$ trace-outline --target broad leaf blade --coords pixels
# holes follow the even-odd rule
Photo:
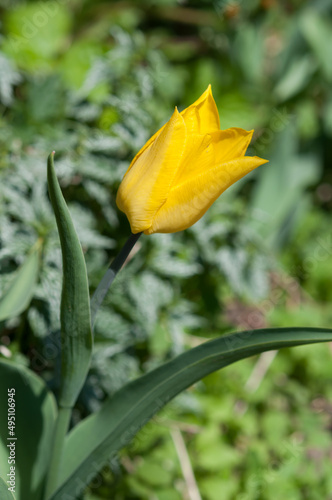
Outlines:
[[[15,389],[15,427],[14,431],[16,439],[15,444],[15,461],[16,483],[15,494],[17,498],[23,498],[27,500],[41,500],[45,476],[48,469],[51,445],[57,411],[55,400],[52,394],[47,388],[43,380],[25,367],[1,359],[0,364],[0,466],[1,474],[6,477],[9,472],[8,455],[9,432],[7,415],[8,411],[8,389]],[[0,495],[1,499],[6,497]]]
[[[212,372],[237,361],[265,351],[313,343],[332,341],[332,330],[301,328],[288,328],[284,329],[270,329],[251,331],[233,334],[208,342],[188,351],[171,361],[130,383],[107,401],[99,412],[91,416],[74,428],[67,438],[59,488],[51,500],[61,500],[65,494],[74,496],[79,494],[77,485],[84,487],[112,456],[128,443],[144,424],[168,402],[183,390]]]
[[[87,272],[83,252],[70,215],[55,174],[53,160],[53,153],[48,158],[48,183],[50,197],[57,223],[61,244],[63,264],[63,281],[61,307],[61,343],[62,347],[61,358],[61,368],[62,372],[59,405],[65,407],[73,407],[86,378],[90,362],[93,343],[90,318],[90,305]]]
[[[5,480],[0,477],[0,496],[1,500],[15,500],[15,497],[14,494],[7,488],[11,487],[10,485],[5,482]]]
[[[23,312],[28,306],[32,298],[35,284],[36,284],[38,276],[39,262],[39,244],[36,244],[22,266],[18,269],[14,278],[8,289],[4,293],[0,300],[0,321],[17,316]]]

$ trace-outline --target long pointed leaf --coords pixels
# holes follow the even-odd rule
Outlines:
[[[7,446],[10,442],[15,443],[15,464],[16,485],[15,492],[17,498],[24,498],[24,500],[41,500],[44,487],[45,476],[48,469],[51,445],[57,413],[56,403],[53,395],[48,389],[44,381],[34,373],[23,366],[4,360],[0,360],[0,472],[7,480],[10,466],[8,462],[9,449]],[[12,431],[8,427],[8,389],[12,393],[14,388],[15,413],[10,413],[16,417]],[[11,441],[7,438],[17,438]],[[10,431],[15,435],[9,436]],[[0,496],[1,500],[6,497]]]
[[[5,480],[0,477],[0,496],[1,500],[15,500],[15,497],[14,494],[7,488],[11,487],[10,485],[5,482]]]
[[[17,316],[25,310],[31,301],[38,276],[39,262],[39,251],[40,245],[36,244],[22,266],[17,270],[16,275],[11,283],[0,299],[0,321]]]
[[[270,329],[251,331],[233,334],[208,342],[188,351],[169,362],[130,383],[107,401],[99,412],[89,417],[76,427],[69,435],[66,443],[59,488],[51,500],[62,500],[70,495],[76,498],[80,491],[103,466],[105,462],[113,456],[132,439],[144,424],[168,402],[179,393],[194,383],[212,372],[237,361],[265,351],[313,343],[332,341],[332,330],[301,328],[288,328],[284,329]]]
[[[52,153],[48,160],[48,183],[50,197],[57,223],[61,244],[63,264],[63,281],[61,307],[61,341],[62,346],[61,359],[61,368],[62,372],[59,405],[65,407],[72,407],[76,400],[86,378],[90,362],[93,343],[90,318],[90,305],[87,272],[83,252],[70,215],[55,174]]]

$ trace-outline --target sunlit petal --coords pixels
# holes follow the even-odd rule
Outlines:
[[[265,163],[267,161],[257,157],[242,157],[222,164],[215,165],[182,183],[172,187],[167,200],[156,214],[153,220],[152,226],[146,230],[146,234],[150,234],[156,232],[174,232],[183,230],[189,227],[200,219],[217,198],[231,185],[257,167]]]
[[[182,111],[181,114],[185,120],[188,133],[199,133],[204,134],[210,131],[214,131],[219,130],[219,123],[220,125],[218,110],[212,95],[211,85],[209,85],[205,92],[191,105]],[[127,171],[129,171],[138,158],[141,156],[144,151],[150,147],[165,127],[168,124],[166,123],[150,138],[134,157]]]
[[[136,161],[153,143],[159,135],[163,129],[164,129],[168,122],[156,132],[145,144],[139,151],[131,162],[127,170],[126,175],[132,167]]]
[[[248,131],[238,128],[231,128],[226,130],[216,132],[212,134],[212,141],[216,156],[216,162],[226,162],[230,160],[244,155],[250,143],[254,130]]]
[[[211,135],[205,135],[191,134],[193,135],[188,135],[185,154],[174,179],[173,186],[175,186],[185,181],[189,178],[206,170],[216,163],[214,147],[213,147]]]
[[[178,170],[174,183],[182,182],[188,178],[198,175],[207,168],[212,165],[225,163],[231,160],[239,158],[244,155],[252,137],[253,130],[249,132],[245,130],[237,128],[231,128],[223,131],[219,131],[203,136],[204,138],[199,145],[197,138],[192,145],[193,136],[188,137],[186,151],[183,162]]]
[[[145,230],[150,227],[154,216],[160,207],[166,200],[185,150],[187,133],[185,124],[183,118],[176,109],[171,118],[151,146],[145,149],[137,159],[133,168],[128,169],[119,188],[117,196],[117,204],[120,209],[125,212],[131,224],[132,233],[136,233]]]
[[[215,102],[212,95],[210,90],[206,99],[200,104],[197,107],[199,113],[200,123],[200,133],[204,134],[205,133],[209,133],[213,131],[218,131],[220,128],[220,122],[218,110]]]
[[[181,113],[185,121],[188,133],[198,134],[200,131],[200,122],[199,113],[197,107],[196,107],[192,105],[187,108],[183,111]]]
[[[212,94],[211,84],[209,84],[207,88],[195,102],[191,105],[188,107],[195,107],[199,106],[205,102],[208,98],[208,97],[213,95]]]
[[[204,134],[215,131],[219,131],[220,127],[220,123],[218,110],[212,94],[211,86],[209,85],[207,89],[200,97],[200,98],[182,112],[184,118],[189,131],[190,129],[190,122],[195,123],[193,130],[197,133]]]
[[[201,217],[222,192],[253,169],[267,161],[259,158],[244,156],[251,140],[253,131],[248,131],[238,128],[232,128],[223,131],[219,130],[219,114],[209,86],[199,99],[181,113],[176,110],[169,121],[143,146],[130,165],[119,188],[117,199],[118,207],[127,214],[133,234],[142,231],[148,234],[155,232],[175,232],[189,227]]]

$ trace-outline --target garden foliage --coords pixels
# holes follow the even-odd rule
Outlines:
[[[205,340],[236,329],[303,325],[329,327],[331,323],[332,240],[329,236],[332,201],[331,153],[332,129],[331,2],[218,1],[106,2],[87,0],[9,2],[2,0],[0,4],[0,316],[1,355],[35,371],[56,394],[59,387],[60,324],[59,316],[62,270],[60,244],[46,186],[46,159],[51,150],[56,150],[56,170],[84,252],[91,292],[96,288],[108,264],[126,240],[130,230],[127,219],[115,206],[116,191],[131,159],[151,135],[167,120],[174,105],[185,108],[211,83],[221,118],[221,129],[235,126],[256,130],[249,154],[269,158],[270,163],[227,191],[196,225],[182,233],[141,237],[134,256],[122,270],[96,319],[92,366],[74,411],[74,424],[100,407],[103,400],[136,376],[142,374]],[[330,469],[331,443],[331,354],[327,344],[280,351],[254,391],[256,357],[211,375],[171,403],[120,455],[115,456],[82,497],[86,500],[101,498],[177,500],[185,497],[187,485],[182,473],[178,439],[184,437],[202,498],[207,500],[232,499],[326,499],[332,488]],[[47,410],[52,414],[54,402],[49,400]]]

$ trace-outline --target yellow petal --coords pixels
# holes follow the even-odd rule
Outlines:
[[[226,162],[244,155],[251,141],[254,130],[249,131],[239,128],[232,128],[225,130],[216,132],[212,134],[212,140],[216,156],[216,163]]]
[[[118,191],[117,204],[127,215],[133,234],[142,231],[148,234],[155,232],[174,232],[182,230],[190,226],[200,218],[225,189],[252,170],[267,161],[259,158],[244,156],[251,139],[253,131],[249,132],[235,127],[224,131],[219,131],[219,114],[209,86],[199,99],[180,114],[176,110],[171,118],[143,147],[137,154],[128,169]]]
[[[187,108],[183,110],[181,114],[184,118],[188,133],[190,134],[194,133],[195,134],[199,134],[200,132],[200,123],[199,112],[197,107],[192,105]]]
[[[212,97],[213,100],[213,98],[211,84],[209,84],[207,88],[199,98],[191,105],[186,109],[188,109],[192,107],[199,107],[205,103],[208,99]],[[218,111],[217,109],[217,113],[218,115]]]
[[[209,85],[205,92],[190,106],[181,112],[187,127],[188,133],[199,133],[204,134],[210,131],[214,131],[219,130],[220,123],[218,110],[212,95],[211,85]],[[145,144],[134,157],[127,171],[129,171],[138,158],[146,149],[150,147],[168,123],[168,122],[160,128]]]
[[[164,129],[168,122],[156,132],[145,144],[139,151],[135,156],[131,163],[130,164],[126,173],[126,175],[131,168],[136,161],[142,154],[145,150],[149,148],[161,132]]]
[[[215,102],[212,95],[211,86],[207,90],[207,97],[202,103],[197,106],[199,114],[200,120],[200,133],[204,134],[219,130],[220,128],[220,122],[218,110]]]
[[[194,136],[189,136],[187,142],[186,152],[184,156],[184,161],[181,165],[175,178],[174,185],[184,181],[189,177],[197,175],[212,165],[225,163],[244,156],[253,134],[253,130],[249,132],[239,128],[231,128],[223,131],[219,131],[203,136],[204,137],[199,146],[196,138],[196,144],[192,144]]]
[[[215,131],[219,131],[220,127],[219,113],[211,91],[211,85],[209,85],[207,89],[200,97],[200,98],[182,112],[184,118],[189,131],[195,131],[196,133],[205,134]]]
[[[132,232],[135,233],[146,230],[151,226],[154,216],[166,200],[184,153],[187,135],[184,120],[176,108],[171,118],[154,141],[140,154],[127,171],[119,187],[116,201],[118,206],[127,216],[131,225]]]
[[[179,184],[184,182],[188,177],[192,177],[197,172],[198,174],[209,168],[216,163],[215,158],[215,153],[211,135],[204,135],[192,134],[187,137],[186,149],[180,166],[179,167],[173,182],[173,186],[177,186]]]
[[[238,180],[257,167],[267,162],[266,160],[256,157],[243,157],[224,163],[212,166],[207,170],[202,170],[200,174],[196,174],[171,189],[167,200],[156,214],[150,227],[144,232],[147,234],[158,232],[175,232],[183,230],[189,227],[199,220],[218,197],[230,186]]]

